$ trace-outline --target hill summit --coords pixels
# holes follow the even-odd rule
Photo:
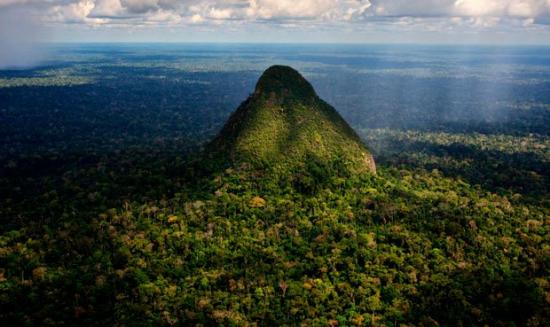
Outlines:
[[[254,93],[232,114],[219,134],[207,147],[209,154],[234,162],[243,162],[270,165],[300,166],[311,160],[329,163],[337,161],[346,165],[351,171],[358,172],[362,171],[375,172],[376,170],[373,158],[358,136],[334,108],[318,97],[313,87],[299,72],[288,66],[272,66],[263,73],[256,86]]]

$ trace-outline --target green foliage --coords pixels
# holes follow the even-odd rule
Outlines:
[[[226,124],[217,138],[208,146],[207,154],[222,161],[227,161],[252,163],[261,167],[277,165],[290,167],[302,164],[312,157],[322,161],[329,161],[335,156],[340,157],[351,171],[375,171],[374,160],[357,135],[337,112],[337,111],[318,97],[313,88],[298,72],[289,67],[281,66],[273,66],[264,73],[257,84],[255,93],[239,107]]]
[[[318,110],[293,138],[283,138],[284,154],[274,144],[290,118],[271,109],[291,107],[297,116],[310,115],[304,99],[311,99],[311,90],[297,78],[292,80],[298,101],[270,106],[242,106],[260,110],[243,130],[249,134],[225,134],[232,150],[262,156],[268,165],[240,163],[210,175],[195,164],[189,166],[177,151],[182,144],[153,143],[93,156],[53,153],[41,156],[29,155],[13,159],[4,166],[3,186],[11,195],[2,199],[1,213],[19,224],[4,225],[0,238],[0,320],[5,325],[196,325],[417,326],[544,326],[550,324],[550,210],[547,185],[549,156],[547,139],[539,136],[497,136],[376,130],[363,133],[381,162],[377,175],[352,172],[354,149],[363,147],[327,112]],[[270,95],[249,100],[269,105]],[[275,85],[268,93],[285,94],[285,89]],[[34,188],[44,191],[33,197]],[[271,164],[274,156],[280,164]]]
[[[194,188],[185,189],[172,199],[151,203],[129,203],[126,208],[106,211],[84,226],[68,220],[56,227],[36,226],[4,234],[0,240],[2,267],[2,321],[31,322],[106,324],[115,318],[121,324],[210,324],[243,325],[247,323],[325,325],[336,321],[341,325],[387,325],[430,322],[448,325],[547,324],[550,285],[548,281],[549,209],[511,202],[507,198],[475,188],[457,179],[443,177],[439,172],[413,171],[382,168],[377,176],[366,174],[349,176],[344,181],[326,168],[313,164],[304,174],[323,175],[325,180],[314,193],[304,192],[290,179],[281,178],[298,172],[261,172],[245,167],[227,171],[205,181],[209,193],[194,201]]]
[[[448,175],[460,177],[474,184],[478,184],[492,191],[508,193],[509,196],[517,198],[523,196],[523,201],[545,202],[548,206],[548,197],[550,182],[550,140],[547,136],[534,134],[527,136],[515,136],[503,134],[486,135],[475,133],[468,134],[438,133],[413,131],[403,131],[388,129],[376,129],[374,130],[363,130],[361,134],[377,155],[377,160],[382,163],[394,166],[401,166],[407,169],[415,168],[432,169],[437,169]]]

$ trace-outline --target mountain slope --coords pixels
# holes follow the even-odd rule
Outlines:
[[[268,165],[276,164],[290,166],[301,165],[312,158],[325,162],[341,160],[353,171],[376,171],[375,164],[371,154],[354,131],[338,113],[335,109],[318,97],[310,83],[295,70],[286,66],[272,66],[264,72],[257,84],[255,91],[232,115],[217,137],[208,145],[207,150],[210,155],[228,159],[232,162],[247,162]]]

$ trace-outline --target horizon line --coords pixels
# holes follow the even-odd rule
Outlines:
[[[309,46],[313,45],[361,46],[413,46],[446,46],[453,47],[476,46],[499,47],[550,47],[550,44],[538,43],[495,43],[473,42],[454,43],[438,42],[310,42],[280,41],[267,42],[255,41],[45,41],[38,44],[52,45],[59,44],[83,45],[90,44],[136,44],[179,45],[177,44],[186,45],[295,45]]]

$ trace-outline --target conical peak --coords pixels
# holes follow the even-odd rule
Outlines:
[[[262,167],[275,165],[279,167],[285,166],[290,171],[303,168],[306,163],[312,160],[320,160],[320,162],[340,162],[352,171],[366,171],[375,172],[374,159],[357,135],[336,110],[317,96],[311,84],[295,70],[286,66],[272,66],[264,72],[257,84],[256,90],[231,116],[218,135],[209,145],[207,149],[208,156],[219,158],[220,162],[257,164]]]
[[[311,84],[297,71],[289,66],[275,65],[267,69],[260,78],[256,86],[255,94],[265,95],[269,96],[273,93],[279,96],[301,98],[299,99],[310,98],[316,98],[317,96]]]

